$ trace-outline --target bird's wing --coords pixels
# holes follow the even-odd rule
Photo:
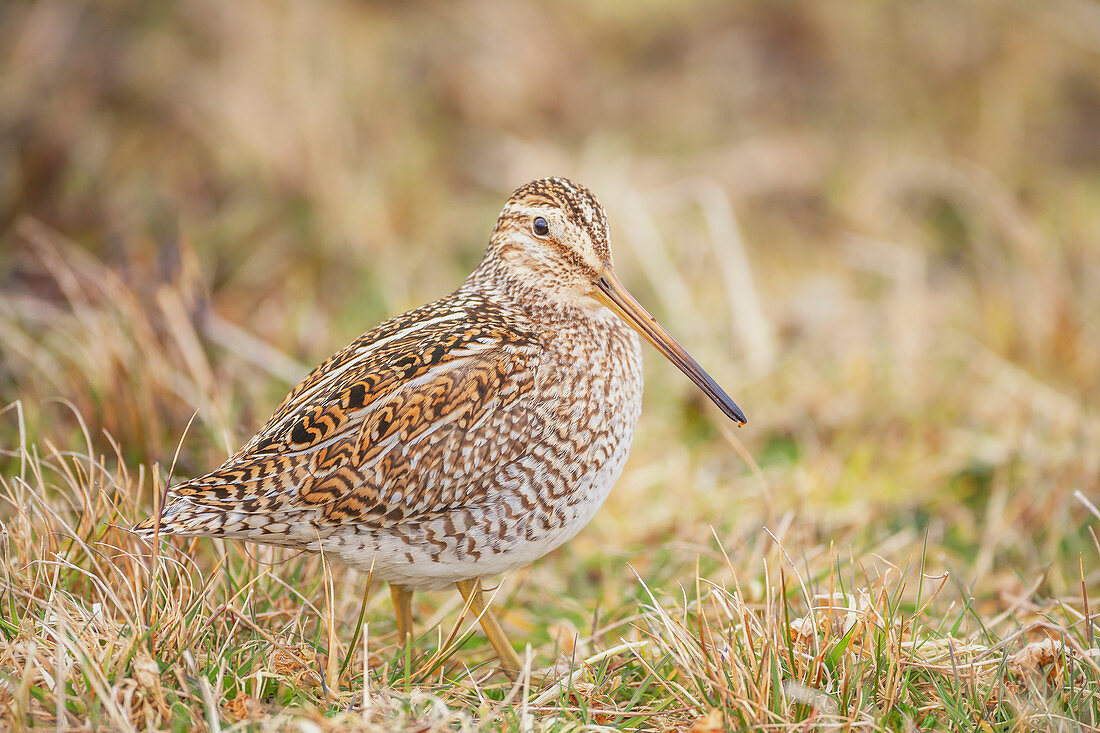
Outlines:
[[[445,311],[437,304],[395,319],[360,338],[316,369],[288,395],[266,426],[241,450],[216,471],[173,487],[171,499],[201,513],[229,512],[281,522],[308,515],[319,529],[348,522],[379,525],[426,517],[457,507],[480,503],[493,488],[481,480],[485,472],[522,456],[533,418],[529,397],[535,382],[539,349],[530,333],[516,329],[484,303],[471,314],[469,305]],[[165,520],[179,513],[169,504]],[[250,521],[260,530],[262,521]]]

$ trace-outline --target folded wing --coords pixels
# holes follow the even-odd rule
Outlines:
[[[469,303],[442,313],[438,305],[421,319],[415,310],[368,333],[320,366],[289,394],[265,427],[220,469],[174,487],[161,520],[161,533],[208,534],[266,539],[281,535],[303,540],[323,536],[345,523],[379,526],[424,518],[487,500],[494,488],[484,474],[521,457],[531,430],[533,418],[531,399],[536,380],[538,351],[529,334],[495,317],[490,304],[481,304],[476,318],[470,318]],[[155,527],[155,517],[135,529],[149,531]]]

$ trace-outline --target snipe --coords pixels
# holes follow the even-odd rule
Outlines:
[[[134,528],[147,535],[217,536],[325,552],[390,583],[402,640],[411,632],[411,591],[456,586],[477,614],[505,672],[514,678],[522,665],[483,600],[479,578],[527,565],[575,536],[600,507],[624,466],[639,415],[643,383],[639,333],[699,386],[729,418],[743,424],[746,418],[735,403],[625,289],[614,274],[604,209],[587,189],[560,177],[531,181],[514,192],[502,210],[481,263],[455,293],[382,323],[318,366],[286,397],[268,422],[244,447],[215,471],[173,487],[163,511]]]

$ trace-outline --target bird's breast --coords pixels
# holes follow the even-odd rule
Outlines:
[[[548,475],[542,498],[553,501],[601,503],[620,473],[629,450],[640,413],[643,381],[640,343],[633,331],[616,319],[578,320],[546,330],[545,351],[539,360],[532,397],[534,410],[539,414],[539,429],[534,431],[531,452],[540,458]]]

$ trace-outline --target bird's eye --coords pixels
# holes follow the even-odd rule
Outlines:
[[[535,234],[539,236],[546,236],[549,232],[549,226],[547,221],[542,217],[535,217],[532,223],[532,227]]]

